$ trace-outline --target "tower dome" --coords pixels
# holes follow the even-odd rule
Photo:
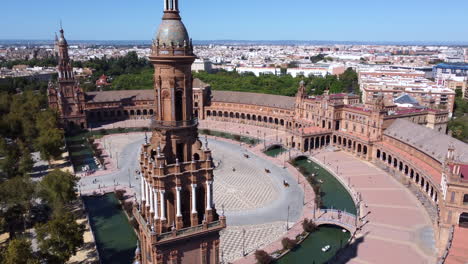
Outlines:
[[[67,42],[64,36],[64,32],[63,28],[61,28],[60,33],[60,38],[58,40],[58,44],[61,45],[67,45]]]
[[[188,44],[190,39],[187,30],[180,17],[178,7],[178,0],[164,0],[164,14],[163,18],[156,35],[156,41],[158,41],[160,46],[184,46],[184,44]]]
[[[164,45],[169,46],[173,45],[180,46],[184,45],[184,43],[189,43],[189,38],[188,33],[184,25],[181,20],[167,20],[163,19],[160,25],[156,36],[156,40],[159,41],[159,45]]]

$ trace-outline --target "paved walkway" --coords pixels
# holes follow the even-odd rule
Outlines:
[[[372,164],[361,160],[349,154],[342,152],[332,152],[324,150],[319,152],[314,152],[313,155],[317,162],[323,165],[324,160],[328,167],[355,191],[359,192],[366,206],[361,215],[370,214],[365,218],[370,221],[363,226],[362,236],[341,259],[342,262],[357,263],[436,263],[434,233],[431,221],[426,211],[411,191],[383,171]],[[217,121],[203,121],[202,126],[218,130],[241,134],[245,131],[261,131],[258,133],[265,133],[267,140],[274,140],[277,133],[287,133],[282,131],[278,132],[274,129],[244,125],[224,123]],[[235,263],[254,263],[254,259],[251,257]],[[264,248],[268,252],[272,252],[275,248],[273,244]],[[283,159],[280,155],[278,162]]]
[[[427,213],[415,196],[407,189],[388,174],[372,165],[344,152],[333,152],[325,151],[317,154],[316,159],[322,161],[325,156],[326,165],[336,172],[338,166],[338,176],[345,182],[349,182],[352,188],[360,193],[365,205],[361,215],[365,216],[369,223],[365,224],[361,233],[362,237],[356,245],[347,252],[349,263],[432,263],[436,262],[433,230],[432,223]]]

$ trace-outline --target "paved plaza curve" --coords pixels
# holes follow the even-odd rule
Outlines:
[[[362,243],[357,245],[357,255],[350,259],[349,263],[424,263],[436,263],[436,254],[432,223],[425,209],[411,192],[388,174],[369,163],[358,159],[347,153],[326,151],[318,154],[315,158],[323,163],[324,157],[326,165],[335,173],[338,165],[338,175],[346,182],[350,182],[353,189],[362,194],[363,201],[368,207],[363,211],[364,215],[370,212],[366,217],[370,222],[364,226],[362,233]]]
[[[360,243],[348,253],[348,263],[436,263],[432,223],[427,213],[417,199],[407,188],[383,171],[371,164],[344,152],[321,151],[313,154],[315,159],[322,164],[325,156],[325,164],[335,173],[338,164],[338,176],[345,182],[350,182],[353,189],[361,193],[363,201],[367,206],[363,213],[372,212],[366,217],[370,222],[364,226]],[[284,172],[282,168],[254,155],[243,147],[236,144],[210,140],[209,145],[214,154],[215,161],[222,163],[216,171],[215,190],[215,202],[220,214],[223,203],[229,226],[222,233],[222,257],[226,260],[232,261],[242,256],[242,234],[245,229],[245,251],[250,253],[284,236],[287,205],[290,199],[302,201],[302,190],[286,190],[281,187],[283,177],[293,183],[295,178]],[[129,138],[124,135],[109,136],[107,140],[116,142],[113,148],[122,148],[119,158],[120,171],[99,177],[99,183],[111,186],[114,178],[122,185],[128,185],[128,169],[137,170],[137,155],[145,134],[141,133],[131,138],[134,142],[129,143]],[[272,139],[280,132],[271,129],[243,126],[211,123],[201,125],[222,130],[227,127],[233,133],[246,134],[246,131],[262,130],[258,134],[266,133],[266,137]],[[82,189],[94,189],[91,178],[81,179],[85,185]],[[290,221],[294,223],[300,216],[300,207],[297,211],[291,210]],[[130,178],[133,186],[139,192],[135,175]],[[273,175],[267,175],[262,170],[269,165]],[[243,187],[249,188],[256,193],[249,196],[242,195],[248,192]],[[254,188],[250,185],[261,183],[264,189]],[[242,153],[249,153],[250,159],[244,158]],[[235,199],[229,200],[227,192],[231,193]],[[233,163],[236,168],[236,172],[232,171]],[[236,175],[237,170],[241,170],[242,174]],[[301,195],[294,196],[298,191]]]
[[[293,183],[295,179],[285,169],[257,156],[239,145],[228,142],[209,139],[208,144],[213,153],[215,162],[218,166],[215,171],[214,200],[219,213],[224,209],[228,226],[221,234],[221,242],[222,258],[226,261],[232,261],[243,256],[242,241],[245,236],[245,252],[250,253],[273,242],[286,233],[286,220],[293,224],[301,217],[303,204],[303,193],[301,187],[292,183],[288,189],[284,187],[283,180]],[[100,188],[112,189],[113,185],[124,186],[132,185],[139,198],[140,186],[134,170],[138,170],[138,154],[141,146],[144,142],[144,132],[105,136],[106,152],[113,152],[113,163],[118,156],[119,169],[100,176],[91,176],[82,178],[80,182],[80,188],[83,193]],[[266,173],[265,169],[269,169],[272,173]],[[242,154],[249,154],[248,159]]]

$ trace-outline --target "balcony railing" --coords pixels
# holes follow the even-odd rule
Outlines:
[[[204,225],[199,225],[182,229],[176,230],[173,231],[175,232],[169,232],[163,233],[158,235],[157,238],[158,241],[162,241],[166,239],[171,238],[187,235],[188,235],[202,231],[213,229],[215,229],[223,227],[223,223],[220,221],[209,222],[206,226]]]
[[[198,125],[198,120],[199,119],[195,118],[191,120],[177,121],[167,121],[157,120],[153,117],[152,116],[151,127],[154,128],[163,128],[168,129],[175,128],[173,129],[182,128],[193,127]]]

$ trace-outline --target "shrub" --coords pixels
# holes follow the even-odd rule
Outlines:
[[[108,132],[104,129],[100,129],[99,132],[101,135],[106,135],[107,133]]]
[[[117,129],[119,133],[120,133],[124,132],[124,128],[120,127],[117,128]]]
[[[257,263],[264,264],[268,264],[273,263],[273,257],[271,257],[268,253],[263,250],[256,250],[254,254],[257,261]]]
[[[284,238],[283,238],[281,242],[282,242],[283,249],[291,250],[292,249],[296,247],[297,245],[297,244],[296,240],[294,240],[290,239],[286,237]]]
[[[310,220],[306,218],[305,218],[302,224],[303,229],[304,231],[309,233],[314,231],[317,230],[317,226],[316,225],[313,221],[314,220]]]
[[[129,217],[132,217],[133,213],[133,202],[127,202],[125,203],[124,203],[123,207],[124,209],[127,213]]]
[[[125,196],[126,190],[123,190],[119,189],[121,190],[116,190],[115,195],[116,193],[117,198],[120,200],[124,200],[125,198]]]

